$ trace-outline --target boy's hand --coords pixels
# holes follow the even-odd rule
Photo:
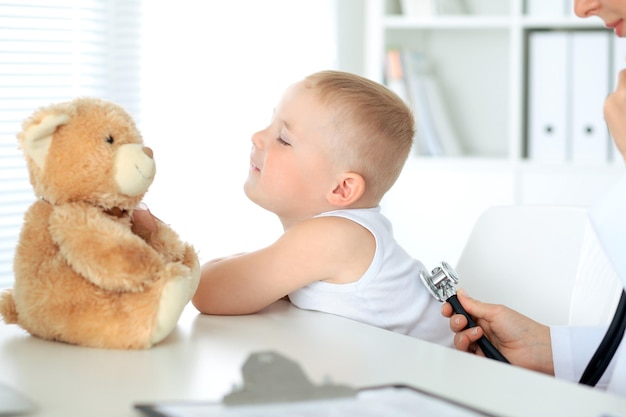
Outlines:
[[[147,207],[143,206],[143,207],[136,208],[133,212],[131,222],[132,220],[132,225],[131,229],[133,233],[145,240],[147,240],[152,234],[157,232],[158,228],[156,219],[151,213]]]

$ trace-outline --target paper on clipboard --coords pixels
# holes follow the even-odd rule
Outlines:
[[[136,406],[149,417],[259,417],[263,416],[282,417],[316,417],[339,416],[362,417],[434,417],[438,416],[455,417],[483,417],[487,415],[455,403],[451,403],[447,401],[416,390],[410,387],[383,387],[358,391],[357,397],[284,403],[271,403],[230,406],[222,403],[178,402]]]
[[[354,417],[413,417],[417,416],[482,417],[488,415],[478,411],[404,385],[385,386],[356,389],[343,385],[334,385],[330,384],[316,385],[311,383],[296,363],[274,352],[253,353],[242,368],[244,386],[225,396],[223,402],[199,402],[195,401],[161,402],[150,404],[138,404],[134,407],[149,417],[258,417],[262,416],[283,417],[349,416]]]

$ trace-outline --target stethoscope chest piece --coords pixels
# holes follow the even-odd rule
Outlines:
[[[458,274],[456,272],[447,262],[441,262],[441,264],[432,270],[430,276],[427,271],[421,270],[419,276],[434,298],[441,302],[445,302],[452,296],[456,294],[456,286],[459,282]]]

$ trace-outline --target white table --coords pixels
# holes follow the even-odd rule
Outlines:
[[[393,383],[407,383],[499,416],[539,417],[544,416],[626,416],[626,399],[490,360],[471,355],[327,314],[300,310],[282,300],[256,315],[223,317],[200,315],[190,304],[185,310],[174,333],[159,345],[147,351],[100,350],[41,340],[30,336],[16,326],[0,324],[0,381],[26,394],[40,406],[33,416],[86,417],[107,417],[144,416],[132,408],[135,403],[168,400],[219,400],[237,384],[241,384],[241,366],[251,352],[273,350],[298,362],[314,384],[330,379],[335,383],[349,384],[356,387]]]

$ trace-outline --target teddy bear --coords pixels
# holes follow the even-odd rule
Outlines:
[[[152,150],[143,144],[143,139],[132,117],[120,106],[112,102],[92,97],[79,97],[69,101],[42,107],[24,121],[18,139],[26,160],[30,181],[37,199],[26,211],[14,258],[14,286],[0,294],[0,314],[6,324],[16,324],[39,338],[90,347],[114,349],[147,349],[161,341],[173,331],[184,308],[197,288],[200,275],[198,256],[191,245],[182,241],[172,228],[157,218],[151,216],[152,225],[146,226],[134,220],[144,197],[155,176],[156,168]]]

